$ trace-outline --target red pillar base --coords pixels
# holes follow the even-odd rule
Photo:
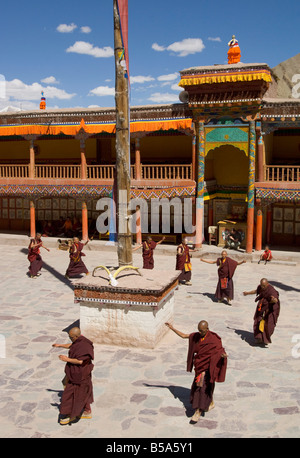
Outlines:
[[[35,212],[35,206],[34,201],[30,201],[30,236],[31,238],[35,238],[36,234],[36,229]]]
[[[263,223],[262,211],[260,210],[257,211],[256,222],[256,239],[255,250],[257,251],[261,251],[262,249],[262,221]]]
[[[86,202],[82,202],[82,240],[88,240],[88,212]]]
[[[247,221],[247,229],[246,248],[246,253],[252,253],[253,246],[253,242],[254,222],[254,208],[248,208]]]

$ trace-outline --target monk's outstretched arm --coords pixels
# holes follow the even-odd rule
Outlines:
[[[157,245],[162,243],[165,239],[167,237],[163,236],[163,237],[159,242],[158,240]]]
[[[64,355],[59,355],[59,359],[62,361],[73,364],[77,365],[81,365],[83,364],[83,360],[81,360],[74,358],[70,358]]]
[[[140,245],[132,249],[132,252],[137,250],[143,246],[143,244],[140,244]]]
[[[200,261],[205,262],[211,264],[216,264],[217,262],[218,261],[205,260],[207,259],[200,258]]]
[[[53,344],[52,347],[58,348],[62,348],[69,349],[72,344],[73,343],[69,343],[65,344]]]
[[[244,260],[240,262],[237,262],[237,265],[240,265],[247,262]]]
[[[170,323],[165,323],[166,326],[174,332],[180,337],[185,339],[188,338],[189,338],[189,334],[185,334],[180,331],[175,329]]]
[[[244,296],[249,295],[256,294],[257,292],[257,290],[251,290],[253,291],[250,291],[246,292],[248,291],[243,292],[243,294]]]

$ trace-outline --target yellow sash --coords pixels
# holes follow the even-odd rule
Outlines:
[[[262,319],[259,324],[259,331],[263,333],[264,331],[265,321],[266,320]]]

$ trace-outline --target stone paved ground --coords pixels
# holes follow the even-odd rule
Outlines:
[[[49,253],[43,251],[44,266],[41,277],[35,280],[28,278],[26,252],[22,246],[1,246],[1,269],[0,350],[0,437],[35,438],[210,438],[245,438],[274,437],[287,438],[300,436],[300,351],[291,340],[300,336],[299,276],[300,265],[271,264],[267,266],[249,262],[238,267],[235,276],[235,297],[232,307],[212,301],[216,283],[216,266],[201,263],[198,258],[193,258],[193,286],[180,286],[175,295],[175,327],[187,333],[195,331],[197,323],[202,319],[207,319],[211,329],[220,335],[229,357],[226,381],[215,387],[215,409],[208,413],[195,425],[188,424],[192,414],[189,403],[189,391],[194,375],[185,371],[187,348],[187,342],[169,331],[155,350],[95,345],[95,367],[93,373],[94,392],[93,419],[62,427],[58,422],[58,408],[60,401],[64,364],[57,357],[66,350],[52,348],[53,342],[68,342],[68,337],[64,330],[79,320],[79,305],[74,303],[72,285],[63,276],[68,262],[67,253],[53,248]],[[254,296],[243,297],[242,291],[256,288],[261,277],[267,277],[280,293],[282,307],[279,321],[269,348],[254,347],[252,337],[252,319],[255,307]],[[91,269],[100,264],[111,265],[118,260],[113,247],[110,251],[86,251],[86,264]],[[174,269],[175,261],[174,256],[162,255],[157,249],[155,259],[156,267]],[[134,253],[135,266],[141,266],[141,253]]]

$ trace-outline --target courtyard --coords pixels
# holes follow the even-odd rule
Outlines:
[[[14,237],[9,244],[2,241],[1,271],[2,275],[0,322],[1,347],[0,370],[0,437],[5,438],[204,438],[291,438],[300,436],[300,350],[296,347],[300,340],[299,278],[300,263],[287,261],[282,257],[280,262],[260,265],[249,257],[246,263],[238,267],[234,276],[235,296],[231,306],[213,301],[217,278],[217,266],[202,263],[199,257],[209,252],[212,259],[220,255],[221,249],[207,246],[193,256],[192,286],[179,286],[175,293],[175,309],[174,326],[187,334],[196,331],[198,322],[203,319],[208,321],[210,329],[220,335],[228,356],[228,366],[225,383],[216,384],[214,398],[215,408],[206,414],[194,425],[189,423],[192,412],[189,402],[189,393],[194,374],[186,372],[187,343],[169,330],[154,350],[95,344],[93,379],[94,393],[93,418],[65,426],[57,423],[65,364],[57,358],[59,354],[67,354],[66,350],[53,348],[51,344],[68,342],[67,330],[73,325],[79,323],[79,304],[74,303],[72,281],[68,281],[64,276],[68,261],[68,253],[57,249],[55,241],[45,238],[44,242],[51,252],[41,251],[44,262],[41,276],[35,280],[28,277],[27,242],[25,237]],[[243,291],[255,289],[263,276],[280,292],[281,313],[270,345],[266,348],[253,345],[252,326],[255,307],[254,296],[243,296]],[[117,265],[116,247],[106,247],[105,242],[93,241],[86,248],[84,261],[90,270],[99,265]],[[176,247],[160,247],[154,251],[155,269],[175,269]],[[133,253],[134,266],[142,267],[141,251]]]

